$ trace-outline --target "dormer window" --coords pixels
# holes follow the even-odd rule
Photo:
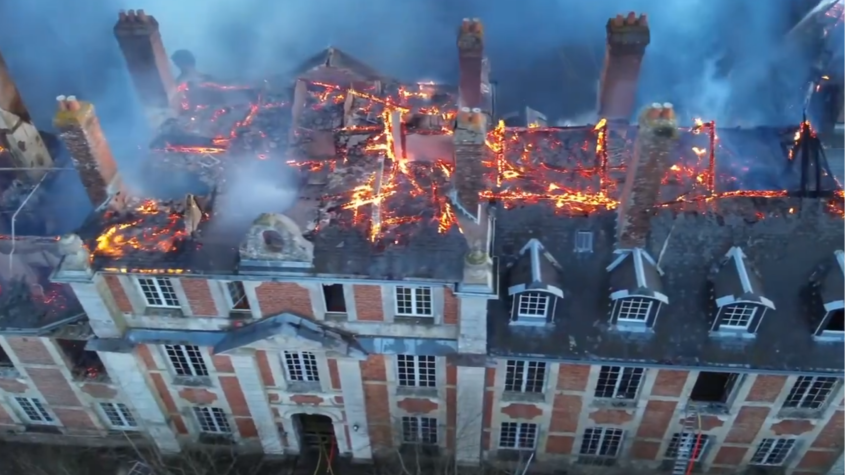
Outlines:
[[[821,303],[820,308],[816,307],[815,326],[815,337],[825,339],[845,339],[845,254],[841,250],[835,252],[832,259],[822,266],[822,271],[814,277],[813,287]]]
[[[775,309],[774,303],[764,296],[762,280],[755,271],[750,261],[744,253],[741,248],[735,246],[728,251],[720,264],[718,271],[713,278],[713,295],[716,307],[716,316],[710,331],[725,333],[730,333],[749,336],[755,334],[766,311]]]
[[[532,239],[523,247],[517,260],[509,269],[509,281],[508,294],[512,301],[511,323],[525,325],[544,325],[552,321],[557,300],[564,297],[559,281],[559,265],[538,240]]]
[[[661,305],[668,304],[668,298],[662,291],[661,272],[656,263],[644,249],[633,249],[618,252],[616,259],[607,267],[610,277],[611,323],[620,328],[633,329],[644,329],[652,327],[656,320]]]

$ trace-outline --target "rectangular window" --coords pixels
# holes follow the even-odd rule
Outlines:
[[[323,284],[322,288],[325,307],[327,313],[342,314],[346,314],[347,312],[344,290],[344,286],[341,284],[335,284],[329,285]]]
[[[28,423],[39,424],[52,424],[55,422],[51,414],[47,411],[45,406],[40,399],[25,397],[15,397],[14,399],[20,408]]]
[[[729,373],[705,371],[700,371],[689,397],[690,401],[706,403],[728,404],[730,400],[737,383],[740,379],[740,375],[736,373]]]
[[[580,253],[588,253],[593,252],[593,233],[590,231],[578,231],[575,236],[575,252]]]
[[[176,374],[180,376],[196,376],[201,377],[208,376],[208,371],[204,361],[199,347],[192,345],[165,345],[165,350],[169,360]]]
[[[541,362],[518,360],[508,360],[506,364],[506,371],[505,392],[512,392],[535,393],[543,393],[546,375],[546,362]]]
[[[438,441],[438,436],[437,419],[426,417],[408,417],[402,417],[402,431],[404,443],[430,445],[437,445]]]
[[[679,433],[674,433],[664,455],[665,459],[673,459],[678,458],[680,454],[687,460],[693,460],[697,462],[701,461],[703,455],[707,449],[710,441],[710,436],[705,434]]]
[[[310,352],[283,351],[288,381],[315,382],[319,382],[319,373],[317,365],[316,356]]]
[[[205,407],[194,407],[193,410],[198,426],[201,432],[211,434],[231,434],[232,431],[225,413],[221,408],[204,406]]]
[[[535,449],[538,429],[537,424],[527,423],[520,423],[506,422],[501,425],[499,444],[499,448],[506,449],[531,450]]]
[[[647,319],[650,312],[653,301],[651,299],[633,298],[623,298],[618,301],[618,320],[623,321],[628,321],[645,322]]]
[[[619,452],[624,434],[624,430],[602,427],[589,428],[585,430],[580,449],[579,454],[583,456],[589,456],[609,458],[616,458]]]
[[[610,366],[602,366],[600,372],[595,392],[595,397],[603,398],[622,399],[635,399],[645,370],[641,368]]]
[[[547,315],[549,300],[549,296],[543,293],[537,292],[526,292],[518,295],[517,319],[523,318],[538,319],[545,319]]]
[[[787,438],[766,438],[761,441],[751,460],[751,465],[776,466],[780,466],[784,464],[795,445],[797,439]]]
[[[395,289],[395,315],[400,316],[427,317],[433,316],[432,295],[432,289],[429,287],[407,287],[397,286]]]
[[[722,317],[720,327],[724,327],[742,329],[747,329],[757,310],[757,306],[745,305],[732,305],[722,309]]]
[[[155,277],[144,277],[142,278],[136,278],[147,305],[151,307],[174,308],[181,308],[173,286],[169,278]]]
[[[229,298],[230,308],[234,311],[250,311],[250,306],[243,283],[239,281],[226,281],[226,287]]]
[[[399,385],[409,387],[436,387],[436,360],[434,356],[397,355],[397,369]]]
[[[822,407],[831,395],[837,382],[837,378],[827,377],[802,376],[797,378],[788,395],[783,405],[786,408],[814,409],[818,409]]]
[[[104,402],[99,404],[102,411],[111,427],[115,429],[137,429],[137,422],[129,409],[124,403],[110,403]]]

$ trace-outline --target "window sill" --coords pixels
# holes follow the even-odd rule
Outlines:
[[[396,395],[399,396],[411,397],[432,398],[438,398],[438,391],[436,387],[425,387],[403,386],[398,386],[396,389]]]
[[[157,307],[146,307],[143,312],[143,316],[160,317],[184,318],[184,314],[181,308]]]
[[[291,393],[302,394],[309,394],[322,393],[322,387],[320,382],[310,382],[294,381],[292,382],[288,382],[287,388],[287,392]]]
[[[57,426],[53,425],[45,424],[33,424],[32,423],[24,425],[24,432],[29,433],[52,434],[62,434],[61,428]]]
[[[711,403],[703,402],[689,401],[688,405],[689,409],[703,415],[726,415],[730,414],[730,407],[724,403]]]
[[[505,402],[537,402],[537,403],[545,401],[545,394],[541,392],[524,392],[510,391],[506,391],[502,393],[502,401]]]
[[[776,417],[782,419],[820,419],[823,417],[826,407],[814,409],[792,408],[783,408],[777,413]]]
[[[110,383],[112,382],[108,374],[103,370],[100,372],[90,373],[84,369],[79,369],[72,372],[72,377],[73,381],[81,383]]]
[[[194,387],[212,387],[212,382],[210,377],[206,376],[199,377],[195,376],[174,376],[171,383],[175,386]]]
[[[0,369],[0,379],[21,379],[22,377],[21,373],[13,366],[2,366]]]
[[[229,434],[200,434],[198,438],[198,442],[202,444],[213,445],[233,445],[235,442],[233,437]]]
[[[326,321],[343,322],[348,321],[348,314],[339,312],[326,312],[324,315]]]
[[[592,403],[592,407],[597,408],[601,408],[628,409],[637,408],[638,399],[619,399],[599,398],[595,398]]]
[[[396,315],[398,316],[394,316],[394,323],[408,324],[417,325],[435,325],[435,318],[432,316],[400,316]]]
[[[593,456],[585,455],[581,455],[576,459],[576,463],[580,465],[599,466],[609,467],[616,465],[618,459],[611,457]]]
[[[253,318],[253,315],[250,310],[231,310],[228,315],[229,320],[235,320],[240,321],[245,320],[249,320]]]

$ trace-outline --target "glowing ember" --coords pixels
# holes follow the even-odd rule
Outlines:
[[[170,252],[175,250],[178,243],[188,237],[181,214],[161,209],[155,201],[147,200],[137,206],[131,214],[135,216],[129,221],[109,226],[96,240],[96,245],[91,253],[92,259],[97,256],[107,256],[113,258],[121,258],[134,251],[149,252]],[[104,219],[109,220],[108,214]]]

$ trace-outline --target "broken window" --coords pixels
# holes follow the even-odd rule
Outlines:
[[[322,288],[326,312],[328,313],[345,314],[347,313],[343,284],[334,284],[328,285],[324,284]]]
[[[720,325],[721,328],[747,329],[759,307],[755,305],[747,305],[739,304],[737,305],[732,305],[724,308]]]
[[[239,281],[226,281],[226,287],[229,299],[230,307],[232,311],[243,312],[250,312],[250,306],[243,283]]]
[[[783,466],[796,443],[796,439],[790,438],[765,438],[760,443],[751,460],[751,465],[776,466]]]
[[[1,346],[0,349],[0,369],[5,368],[14,368],[14,364],[9,356]]]
[[[691,392],[690,396],[690,400],[695,402],[727,404],[738,379],[739,375],[735,373],[729,373],[701,371]]]
[[[179,301],[172,283],[169,278],[153,277],[136,278],[139,285],[147,305],[151,307],[174,308],[180,308]]]
[[[626,321],[645,322],[647,319],[650,312],[653,301],[652,299],[635,298],[625,298],[619,300],[618,315],[619,321]]]
[[[436,387],[436,361],[434,356],[397,355],[397,369],[399,385],[409,387]]]
[[[504,449],[531,450],[535,449],[538,429],[537,424],[527,423],[523,423],[505,422],[501,425],[499,441],[499,448]]]
[[[397,286],[395,289],[395,314],[398,316],[429,317],[433,316],[432,295],[432,289],[429,287],[409,287]]]
[[[200,431],[204,433],[213,434],[231,434],[231,427],[225,412],[223,409],[216,407],[209,407],[194,407],[193,411]]]
[[[27,422],[35,424],[54,424],[55,422],[54,418],[47,410],[43,402],[39,398],[21,397],[16,397],[14,398]]]
[[[511,392],[534,393],[542,393],[544,389],[546,370],[546,363],[542,362],[519,360],[508,360],[506,364],[506,371],[505,392]]]
[[[114,429],[127,430],[137,429],[138,425],[136,420],[127,406],[122,403],[116,403],[105,402],[100,403],[100,407],[107,420],[110,427]]]
[[[549,297],[547,294],[538,292],[526,292],[518,295],[517,315],[517,319],[538,319],[544,322],[546,321],[549,304]]]
[[[87,341],[83,340],[74,340],[56,339],[57,346],[60,348],[68,365],[74,379],[78,381],[101,381],[108,380],[107,372],[96,351],[89,351],[85,349]]]
[[[636,399],[640,384],[644,374],[644,369],[640,368],[609,366],[602,366],[600,372],[595,392],[595,397],[613,399]]]
[[[687,460],[692,460],[696,462],[701,461],[703,455],[706,451],[710,442],[710,436],[706,434],[682,433],[674,433],[664,455],[665,459],[673,459],[678,458],[680,454]]]
[[[311,382],[319,382],[319,375],[315,353],[308,352],[284,351],[285,368],[288,381]]]
[[[438,441],[438,427],[437,418],[410,416],[412,417],[404,416],[402,419],[402,427],[403,443],[429,445],[437,445]]]
[[[837,378],[829,377],[820,377],[802,376],[797,378],[788,395],[782,407],[788,408],[809,409],[818,409],[824,406],[831,395],[838,381]]]
[[[165,345],[165,350],[169,360],[176,374],[180,376],[194,376],[201,377],[208,376],[208,371],[199,347],[192,345]]]
[[[594,427],[585,430],[579,452],[578,463],[597,464],[612,464],[619,453],[624,435],[624,431],[620,429],[609,428],[605,427]]]
[[[829,312],[829,316],[825,326],[824,331],[829,332],[845,332],[845,309],[837,309]]]

